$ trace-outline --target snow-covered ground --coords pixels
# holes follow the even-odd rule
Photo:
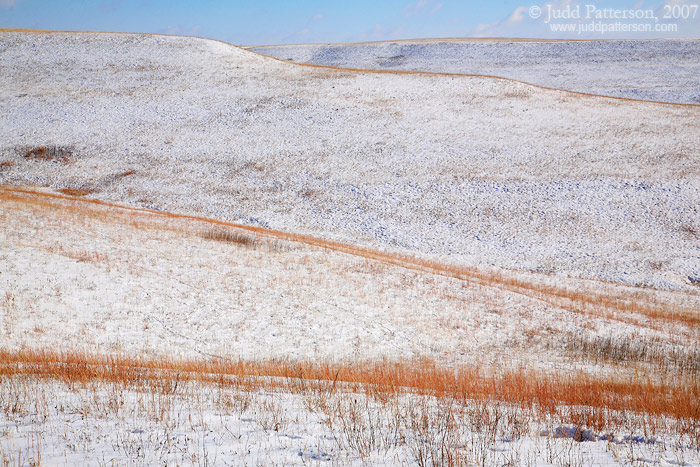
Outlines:
[[[285,63],[221,43],[201,39],[136,35],[0,33],[0,183],[44,185],[54,188],[90,188],[96,198],[259,225],[395,250],[421,253],[466,264],[529,271],[696,292],[700,267],[700,185],[700,107],[676,106],[589,97],[488,78],[375,74],[315,69]],[[43,145],[57,155],[52,159],[31,151]]]
[[[597,373],[622,371],[615,365],[601,365],[597,355],[579,356],[581,345],[605,338],[618,345],[642,344],[649,353],[667,354],[674,348],[682,354],[699,352],[691,338],[698,332],[681,324],[657,326],[655,321],[610,319],[600,306],[589,313],[576,312],[521,293],[383,263],[332,250],[272,239],[250,246],[208,239],[208,234],[223,228],[204,223],[50,200],[0,191],[1,210],[0,261],[3,266],[0,281],[3,343],[7,348],[81,348],[105,354],[124,352],[133,355],[295,360],[300,361],[399,361],[425,358],[447,365],[481,365],[513,368],[566,369],[575,361],[580,369]],[[700,297],[674,293],[648,294],[645,300],[694,308],[700,307]],[[572,281],[579,290],[617,292],[644,299],[638,291]],[[660,362],[642,359],[639,364]]]
[[[574,94],[489,78],[365,73],[310,68],[282,62],[221,43],[200,39],[136,35],[0,33],[0,329],[3,349],[79,349],[89,354],[321,362],[431,361],[443,367],[466,365],[496,369],[521,369],[674,380],[679,385],[697,375],[700,296],[700,163],[700,108],[625,101]],[[402,395],[390,402],[351,392],[271,391],[183,382],[173,390],[91,383],[84,385],[20,376],[1,376],[0,381],[0,464],[103,464],[393,465],[458,451],[468,465],[698,464],[697,427],[682,433],[670,420],[619,413],[612,432],[587,432],[583,440],[562,406],[535,423],[526,416],[531,408],[469,401],[458,407],[426,396]],[[283,232],[252,232],[200,219],[158,215],[157,210],[193,214],[347,243],[299,241]],[[476,266],[474,274],[453,275],[436,267],[413,267],[391,252],[408,253],[441,265]],[[148,213],[48,196],[60,191],[153,210]],[[363,254],[352,245],[372,246],[389,256]],[[8,185],[44,186],[33,194]]]
[[[612,96],[656,101],[700,104],[700,40],[618,40],[596,41],[517,41],[480,39],[476,40],[437,40],[428,40],[342,44],[320,44],[253,47],[254,51],[294,62],[353,68],[405,70],[490,75],[505,77],[553,88]]]
[[[5,188],[0,191],[0,265],[0,302],[3,348],[81,349],[89,354],[262,360],[361,361],[425,359],[439,364],[586,372],[599,375],[676,372],[688,356],[697,365],[696,331],[685,326],[642,319],[638,326],[602,315],[576,313],[518,293],[384,263],[329,249],[267,237],[208,222],[46,197]],[[594,431],[569,416],[565,406],[543,419],[524,407],[397,394],[377,401],[365,392],[344,391],[329,381],[322,390],[279,390],[178,381],[166,387],[136,381],[127,385],[104,383],[69,384],[34,377],[0,376],[0,461],[13,465],[149,465],[164,464],[223,465],[420,465],[428,458],[440,464],[456,454],[468,465],[622,465],[647,462],[674,465],[699,465],[697,441],[673,428],[675,421],[619,413],[615,427]],[[697,297],[679,293],[640,291],[619,286],[573,281],[585,288],[697,307]],[[644,352],[639,361],[610,360],[598,351],[614,351]]]
[[[561,422],[567,417],[555,412],[542,422],[532,422],[529,410],[481,403],[462,404],[424,396],[398,395],[383,401],[348,391],[291,393],[192,383],[183,383],[162,393],[149,387],[126,388],[112,384],[68,386],[64,383],[17,379],[0,383],[0,461],[10,465],[137,465],[217,465],[286,466],[290,465],[377,466],[409,465],[558,466],[670,465],[697,466],[700,462],[700,452],[689,444],[689,437],[665,435],[662,431],[643,433],[634,429],[634,417],[624,416],[614,433],[593,431]]]

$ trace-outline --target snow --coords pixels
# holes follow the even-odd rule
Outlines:
[[[700,103],[700,40],[616,40],[594,41],[518,41],[486,40],[428,40],[342,44],[291,45],[251,47],[250,50],[285,60],[303,63],[353,68],[403,70],[490,75],[504,77],[552,88],[626,98],[683,103]]]
[[[321,70],[286,64],[217,42],[190,38],[120,35],[2,33],[0,158],[16,164],[0,171],[0,183],[94,188],[99,199],[249,223],[401,251],[429,254],[467,264],[533,271],[669,289],[698,291],[689,279],[700,269],[698,238],[700,108],[617,101],[538,89],[522,84],[475,77],[403,76]],[[24,159],[25,149],[42,145],[68,147],[75,153],[70,163]],[[134,176],[120,178],[115,176],[133,169]]]
[[[513,368],[528,367],[544,369],[568,368],[573,356],[566,343],[573,338],[607,337],[634,342],[642,337],[680,344],[690,352],[694,344],[685,340],[688,327],[668,323],[662,328],[607,319],[603,313],[579,314],[514,291],[386,264],[345,253],[278,240],[265,240],[253,247],[202,238],[216,226],[187,220],[160,218],[151,214],[137,214],[105,207],[74,206],[68,201],[56,201],[48,207],[30,196],[21,201],[3,201],[0,259],[0,290],[13,296],[12,303],[3,300],[3,340],[5,348],[72,347],[105,353],[124,352],[130,355],[272,359],[307,361],[346,361],[427,359],[452,366],[480,364]],[[692,308],[700,306],[699,297],[663,292],[641,294],[637,290],[576,281],[570,286]],[[580,366],[602,374],[608,368],[592,360]]]
[[[285,63],[219,42],[200,39],[122,34],[0,33],[0,315],[3,348],[69,348],[107,354],[332,362],[429,360],[445,366],[469,365],[583,372],[600,375],[647,374],[653,379],[677,370],[675,361],[640,360],[624,366],[579,351],[582,344],[600,339],[641,345],[651,355],[697,358],[697,327],[625,312],[608,315],[602,304],[575,310],[540,295],[506,287],[505,282],[483,283],[369,259],[353,253],[274,238],[258,239],[253,246],[207,238],[222,225],[24,194],[5,184],[39,186],[44,194],[67,188],[90,190],[89,198],[278,229],[495,272],[542,287],[552,286],[694,311],[700,308],[696,278],[700,270],[699,107],[623,101],[574,94],[489,78],[379,74],[317,69]],[[30,380],[22,393],[30,409],[10,410],[20,380],[0,379],[0,459],[18,463],[41,447],[43,464],[241,463],[256,465],[306,463],[340,465],[413,463],[422,438],[406,425],[413,417],[403,413],[407,442],[372,449],[367,461],[351,448],[337,423],[332,429],[300,393],[255,393],[249,409],[222,408],[217,387],[194,386],[188,393],[162,399],[136,388],[66,387],[60,382]],[[454,431],[458,443],[488,464],[513,462],[540,465],[557,462],[584,465],[650,462],[698,465],[697,444],[661,427],[654,434],[620,428],[610,441],[590,432],[592,441],[577,443],[568,436],[577,428],[554,418],[551,423],[529,426],[520,439],[487,437],[477,430]],[[389,418],[393,415],[362,394],[341,393],[335,402],[369,407],[363,416]],[[429,398],[406,396],[402,411],[438,403]],[[657,43],[671,58],[679,54],[677,42]],[[103,412],[114,400],[124,402],[122,415]],[[163,403],[167,417],[154,419],[151,412]],[[240,401],[238,388],[225,395]],[[280,412],[285,426],[274,431]]]
[[[401,395],[382,403],[363,394],[341,391],[324,395],[247,390],[182,382],[172,394],[154,394],[146,388],[126,388],[110,384],[69,388],[64,383],[31,382],[31,393],[22,381],[3,387],[7,401],[16,403],[14,410],[0,411],[0,458],[12,464],[71,465],[321,465],[423,465],[420,460],[441,465],[447,452],[470,465],[528,465],[537,466],[568,465],[700,465],[698,451],[687,445],[688,438],[660,434],[631,432],[621,425],[618,433],[594,433],[569,425],[561,425],[557,413],[543,423],[527,422],[528,411],[502,405],[490,409],[482,420],[479,403],[457,406],[425,396]],[[443,431],[447,413],[452,413],[454,425],[449,432]],[[506,418],[519,420],[523,425],[515,426],[505,422]],[[314,405],[322,401],[329,407],[330,412]]]

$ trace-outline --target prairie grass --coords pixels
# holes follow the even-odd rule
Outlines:
[[[653,415],[700,421],[700,380],[697,373],[667,381],[655,381],[647,375],[631,377],[606,377],[577,372],[556,372],[548,373],[525,370],[492,370],[474,367],[449,368],[425,361],[394,363],[390,362],[336,363],[228,360],[221,359],[207,360],[138,357],[115,355],[97,355],[76,351],[38,350],[0,350],[0,376],[26,375],[56,379],[73,384],[85,384],[96,380],[127,385],[147,383],[169,388],[173,381],[201,381],[227,385],[238,385],[242,378],[257,386],[269,388],[291,388],[298,391],[307,389],[320,382],[334,388],[341,384],[381,399],[396,393],[410,392],[444,398],[494,400],[527,406],[537,406],[544,412],[550,412],[560,405],[581,406],[604,410],[626,410]]]
[[[504,97],[512,99],[525,99],[530,97],[531,93],[526,89],[522,87],[520,87],[511,91],[507,91],[504,93]]]
[[[491,446],[500,439],[516,440],[533,433],[533,426],[545,426],[553,439],[564,437],[575,442],[621,433],[673,433],[684,440],[684,446],[698,446],[700,435],[700,354],[696,345],[687,345],[684,332],[697,333],[697,313],[689,307],[681,308],[650,291],[588,282],[577,288],[549,282],[541,278],[469,268],[312,237],[208,219],[113,205],[103,202],[15,188],[1,188],[0,201],[17,204],[33,216],[51,213],[68,225],[89,225],[95,221],[155,232],[177,231],[210,248],[202,238],[257,250],[251,253],[266,258],[266,244],[271,252],[295,244],[357,256],[364,264],[356,267],[371,278],[397,267],[425,273],[426,289],[440,276],[458,279],[463,287],[471,284],[513,292],[582,314],[662,329],[673,324],[680,332],[602,336],[594,320],[589,328],[582,319],[583,334],[565,333],[555,350],[572,356],[565,369],[538,370],[480,366],[450,366],[429,360],[329,362],[208,358],[151,357],[131,354],[96,354],[79,350],[27,349],[0,351],[0,408],[7,413],[42,413],[41,402],[32,394],[33,388],[49,384],[63,385],[89,399],[106,392],[111,396],[78,408],[85,417],[124,412],[124,394],[136,392],[148,420],[170,429],[178,423],[175,408],[185,392],[189,398],[203,397],[198,390],[184,388],[217,388],[216,405],[239,416],[255,411],[255,424],[269,434],[280,433],[295,425],[296,415],[289,413],[287,406],[260,394],[285,394],[303,398],[303,407],[333,433],[337,448],[370,463],[375,455],[389,455],[401,446],[418,465],[493,465],[496,461]],[[77,260],[103,266],[118,261],[119,252],[99,253],[85,246],[70,249],[50,248]],[[12,296],[0,301],[8,324],[19,311]],[[546,444],[541,449],[554,459],[575,461],[576,451],[563,453]],[[511,459],[497,459],[501,464],[523,464],[515,449]],[[591,363],[601,365],[609,373],[591,371]],[[131,453],[128,439],[114,443]],[[410,288],[416,285],[409,280],[401,287]]]
[[[640,336],[592,336],[581,334],[567,333],[563,338],[563,347],[578,361],[590,361],[598,363],[615,363],[621,365],[634,365],[638,363],[648,363],[653,365],[656,372],[664,374],[679,374],[700,375],[700,348],[697,343],[686,346],[673,345],[659,338],[652,338]]]
[[[58,146],[50,145],[48,146],[39,146],[23,148],[19,148],[19,152],[22,153],[25,159],[34,160],[69,162],[74,153],[73,147],[63,146]]]
[[[172,432],[216,432],[207,413],[234,414],[242,420],[254,420],[256,426],[268,436],[287,436],[288,430],[299,429],[300,415],[289,403],[290,399],[303,401],[303,420],[316,420],[337,452],[368,465],[401,452],[403,461],[419,465],[533,465],[538,458],[559,465],[588,465],[578,445],[589,441],[606,441],[622,462],[639,457],[642,448],[658,456],[690,457],[700,455],[700,382],[687,379],[652,384],[643,377],[631,378],[601,377],[579,374],[488,370],[481,368],[447,368],[424,362],[371,362],[347,364],[262,361],[196,360],[98,355],[75,351],[35,350],[0,351],[0,415],[9,420],[29,420],[39,426],[64,412],[79,415],[84,422],[110,420],[133,426],[133,416],[150,425],[150,433],[160,433],[149,448],[141,437],[132,439],[126,430],[119,431],[112,445],[129,458],[143,455],[142,450],[162,448]],[[14,466],[20,455],[25,464],[42,457],[41,438],[28,441],[25,449],[3,452],[0,442],[0,458]],[[94,441],[84,432],[68,442],[73,452],[89,452]],[[198,448],[199,460],[210,459],[203,439],[193,443],[188,435],[187,451]],[[226,424],[215,437],[241,440],[241,434]],[[677,443],[671,446],[656,441],[659,435],[676,437]],[[74,402],[67,402],[51,388],[61,388]],[[316,445],[314,458],[331,459]],[[535,445],[527,451],[520,448],[523,439]],[[70,439],[71,430],[61,436]]]
[[[123,172],[119,173],[114,176],[117,178],[124,178],[133,175],[137,174],[136,170],[130,169]]]
[[[206,239],[230,243],[234,243],[242,246],[252,248],[256,247],[259,242],[255,237],[240,232],[220,229],[210,229],[202,233],[202,237]]]

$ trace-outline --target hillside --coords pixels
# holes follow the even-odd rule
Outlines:
[[[700,52],[700,40],[631,40],[563,41],[493,39],[480,39],[406,40],[362,43],[293,45],[251,47],[256,52],[295,62],[352,68],[441,72],[500,76],[552,88],[602,95],[645,100],[696,104],[700,103],[699,85],[700,67],[697,57]]]
[[[426,254],[467,265],[478,265],[697,292],[700,191],[698,187],[700,108],[614,100],[540,89],[511,81],[482,78],[344,72],[285,64],[228,45],[200,39],[119,35],[3,33],[1,61],[3,123],[0,130],[1,183],[44,185],[57,189],[89,190],[91,197],[140,206],[242,222],[402,252]],[[49,156],[35,152],[48,147]]]
[[[0,45],[0,465],[483,465],[700,465],[700,232],[700,107],[625,100],[547,89],[501,78],[344,70],[287,63],[227,44],[205,39],[127,34],[1,32]]]

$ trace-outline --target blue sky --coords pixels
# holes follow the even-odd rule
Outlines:
[[[361,0],[337,2],[317,0],[286,1],[278,0],[263,0],[255,2],[204,0],[165,1],[161,0],[0,0],[0,27],[21,28],[165,33],[213,38],[236,44],[261,44],[359,41],[433,37],[531,37],[554,38],[685,37],[700,38],[700,0],[630,1],[621,0],[585,1],[574,0],[532,1],[498,0],[486,1],[420,0],[391,0],[381,1]],[[614,30],[601,31],[602,26],[610,28],[621,21],[613,18],[595,18],[595,14],[604,14],[605,9],[616,11],[632,11],[653,12],[656,18],[651,20],[645,12],[643,19],[624,19],[623,23],[650,24],[654,29],[649,31],[637,26],[637,31]],[[574,23],[567,29],[552,29],[555,23]],[[579,30],[577,24],[588,25],[589,30]],[[558,18],[551,19],[552,10]]]

